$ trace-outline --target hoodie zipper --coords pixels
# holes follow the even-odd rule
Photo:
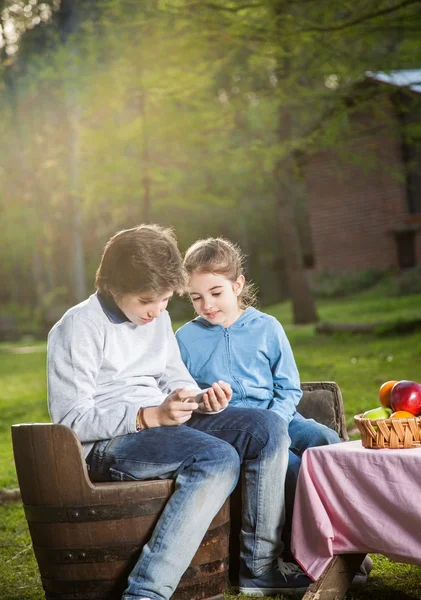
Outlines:
[[[226,344],[226,348],[228,359],[228,365],[232,380],[235,382],[239,389],[242,400],[243,399],[247,397],[247,395],[243,386],[239,379],[238,379],[233,375],[231,365],[230,339],[230,337],[229,332],[227,328],[224,328],[224,333]]]

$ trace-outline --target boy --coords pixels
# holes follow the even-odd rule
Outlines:
[[[180,578],[190,563],[211,521],[235,486],[239,477],[240,463],[244,464],[246,481],[243,500],[242,566],[258,584],[260,575],[274,588],[284,584],[284,575],[277,571],[276,562],[283,549],[277,530],[284,517],[284,498],[271,498],[270,489],[279,489],[285,477],[289,440],[286,427],[262,413],[258,418],[247,409],[226,409],[232,394],[230,386],[222,381],[213,383],[201,404],[184,401],[200,391],[182,362],[166,308],[173,291],[182,291],[185,281],[182,259],[172,232],[156,225],[143,225],[115,234],[106,245],[96,276],[96,293],[80,304],[70,309],[52,329],[48,339],[48,401],[52,420],[70,427],[77,433],[83,445],[93,481],[109,480],[175,478],[176,487],[129,578],[122,600],[167,600],[172,596]],[[287,584],[305,589],[309,582],[308,578],[298,583],[294,575]]]

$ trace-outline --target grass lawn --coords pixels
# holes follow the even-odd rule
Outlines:
[[[421,330],[396,337],[367,335],[353,336],[342,334],[331,336],[315,335],[313,326],[291,326],[291,307],[285,303],[266,308],[283,323],[292,344],[302,381],[323,380],[336,380],[342,391],[348,428],[352,426],[354,414],[377,406],[377,392],[381,383],[390,379],[411,379],[421,381]],[[0,408],[2,417],[0,423],[0,488],[14,488],[17,484],[11,449],[10,424],[49,420],[46,406],[45,347],[38,345],[29,353],[20,345],[0,345]],[[0,600],[40,600],[44,598],[21,504],[0,504]],[[319,303],[318,308],[322,320],[348,322],[392,322],[421,317],[421,295],[396,298],[373,298],[368,295],[361,295],[357,298]],[[379,555],[374,555],[375,566],[365,590],[347,596],[347,600],[421,600],[421,568],[392,562]],[[227,595],[227,600],[242,598],[233,593]]]

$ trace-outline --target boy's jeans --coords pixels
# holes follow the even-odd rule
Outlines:
[[[258,575],[266,570],[282,551],[281,535],[284,518],[284,484],[287,466],[289,439],[285,422],[267,411],[255,409],[229,408],[216,415],[193,415],[187,426],[159,427],[96,443],[89,457],[92,476],[98,479],[142,480],[160,478],[170,478],[176,481],[175,491],[169,499],[149,541],[144,547],[137,563],[130,575],[122,600],[129,600],[146,597],[155,600],[167,600],[172,596],[182,575],[189,565],[213,518],[236,485],[240,470],[240,461],[244,461],[242,546],[241,555],[245,565],[253,575]]]

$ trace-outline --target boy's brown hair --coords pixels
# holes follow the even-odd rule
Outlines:
[[[182,293],[185,285],[185,272],[175,236],[171,229],[152,224],[142,224],[136,227],[118,232],[106,244],[96,275],[95,288],[104,294],[120,295],[130,293],[140,293],[151,292],[157,295],[171,291]]]
[[[237,245],[230,241],[221,237],[216,238],[209,238],[196,241],[185,253],[184,262],[184,266],[189,276],[194,272],[201,273],[213,273],[223,275],[231,281],[236,281],[240,275],[244,275],[244,269],[245,257],[241,250]],[[244,309],[257,304],[256,295],[256,287],[253,283],[246,281],[242,291],[238,298],[240,306]]]

